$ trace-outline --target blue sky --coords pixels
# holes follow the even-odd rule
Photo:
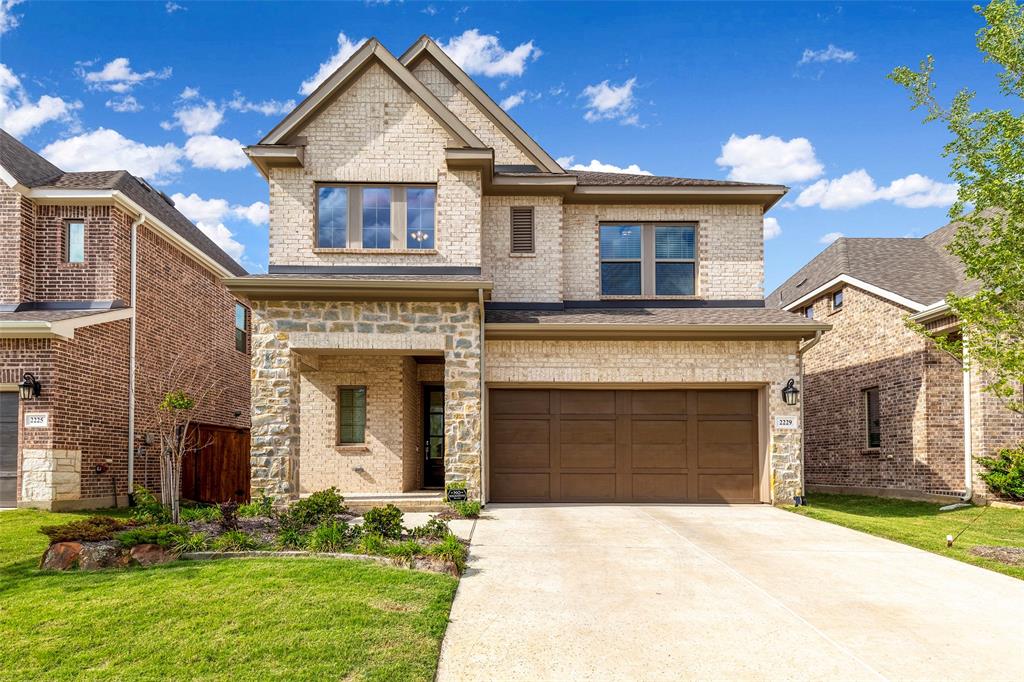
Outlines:
[[[948,99],[959,86],[977,88],[982,103],[995,103],[993,67],[980,61],[973,36],[980,24],[969,3],[469,3],[429,2],[313,3],[231,2],[67,3],[0,0],[1,125],[68,171],[127,167],[178,198],[178,206],[253,271],[265,270],[267,256],[266,183],[239,154],[237,145],[256,143],[312,86],[313,81],[368,36],[376,36],[397,55],[424,33],[436,38],[552,155],[587,167],[593,162],[665,175],[783,182],[794,189],[769,215],[769,232],[781,231],[765,243],[768,291],[824,247],[829,236],[920,236],[943,224],[955,188],[948,184],[946,161],[940,156],[947,132],[910,111],[905,93],[884,78],[892,68],[935,54],[940,97]]]

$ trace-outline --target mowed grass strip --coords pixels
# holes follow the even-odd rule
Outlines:
[[[36,531],[40,526],[65,523],[88,514],[56,514],[32,510],[0,511],[0,678],[25,680],[102,679],[303,679],[432,680],[457,581],[451,576],[391,568],[362,562],[321,559],[273,559],[178,562],[154,568],[85,572],[45,573],[36,568],[48,540]]]

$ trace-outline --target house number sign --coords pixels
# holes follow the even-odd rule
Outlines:
[[[785,416],[776,416],[774,420],[775,428],[780,429],[798,429],[798,421],[797,417]]]
[[[48,413],[42,412],[26,412],[24,416],[24,426],[27,428],[48,428]]]

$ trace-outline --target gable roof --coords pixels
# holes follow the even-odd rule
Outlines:
[[[958,259],[945,248],[958,227],[951,223],[921,238],[839,238],[766,297],[766,304],[789,309],[803,303],[841,282],[847,282],[915,310],[920,310],[942,299],[951,292],[966,294],[976,290],[977,284],[967,280]]]
[[[207,257],[233,275],[246,275],[246,270],[218,246],[176,208],[168,197],[125,170],[73,172],[65,172],[49,162],[5,131],[0,128],[0,164],[18,183],[38,196],[55,196],[60,192],[104,190],[111,193],[118,192],[144,210]]]
[[[427,35],[423,35],[399,58],[401,63],[411,70],[423,59],[430,59],[434,64],[455,81],[459,89],[473,102],[523,151],[537,163],[541,169],[550,173],[565,173],[561,167],[520,125],[481,88]]]
[[[275,145],[287,143],[291,135],[353,82],[371,63],[378,63],[393,75],[461,146],[472,148],[485,148],[483,142],[375,38],[371,38],[358,49],[305,99],[299,104],[260,141],[259,145]]]

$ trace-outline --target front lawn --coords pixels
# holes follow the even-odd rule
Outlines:
[[[362,562],[310,558],[177,562],[146,569],[45,573],[36,569],[48,542],[37,528],[84,518],[88,514],[58,514],[29,510],[0,512],[0,677],[13,680],[108,679],[309,679],[432,680],[457,581],[446,575],[386,567]]]
[[[969,551],[974,545],[1024,547],[1024,510],[996,508],[973,507],[947,512],[939,512],[941,504],[852,495],[813,494],[808,497],[809,506],[783,508],[809,517],[837,524],[909,545],[948,557],[994,570],[1024,580],[1024,566],[1008,564],[974,555]],[[946,534],[956,535],[975,518],[974,523],[961,535],[952,548],[946,548]]]

